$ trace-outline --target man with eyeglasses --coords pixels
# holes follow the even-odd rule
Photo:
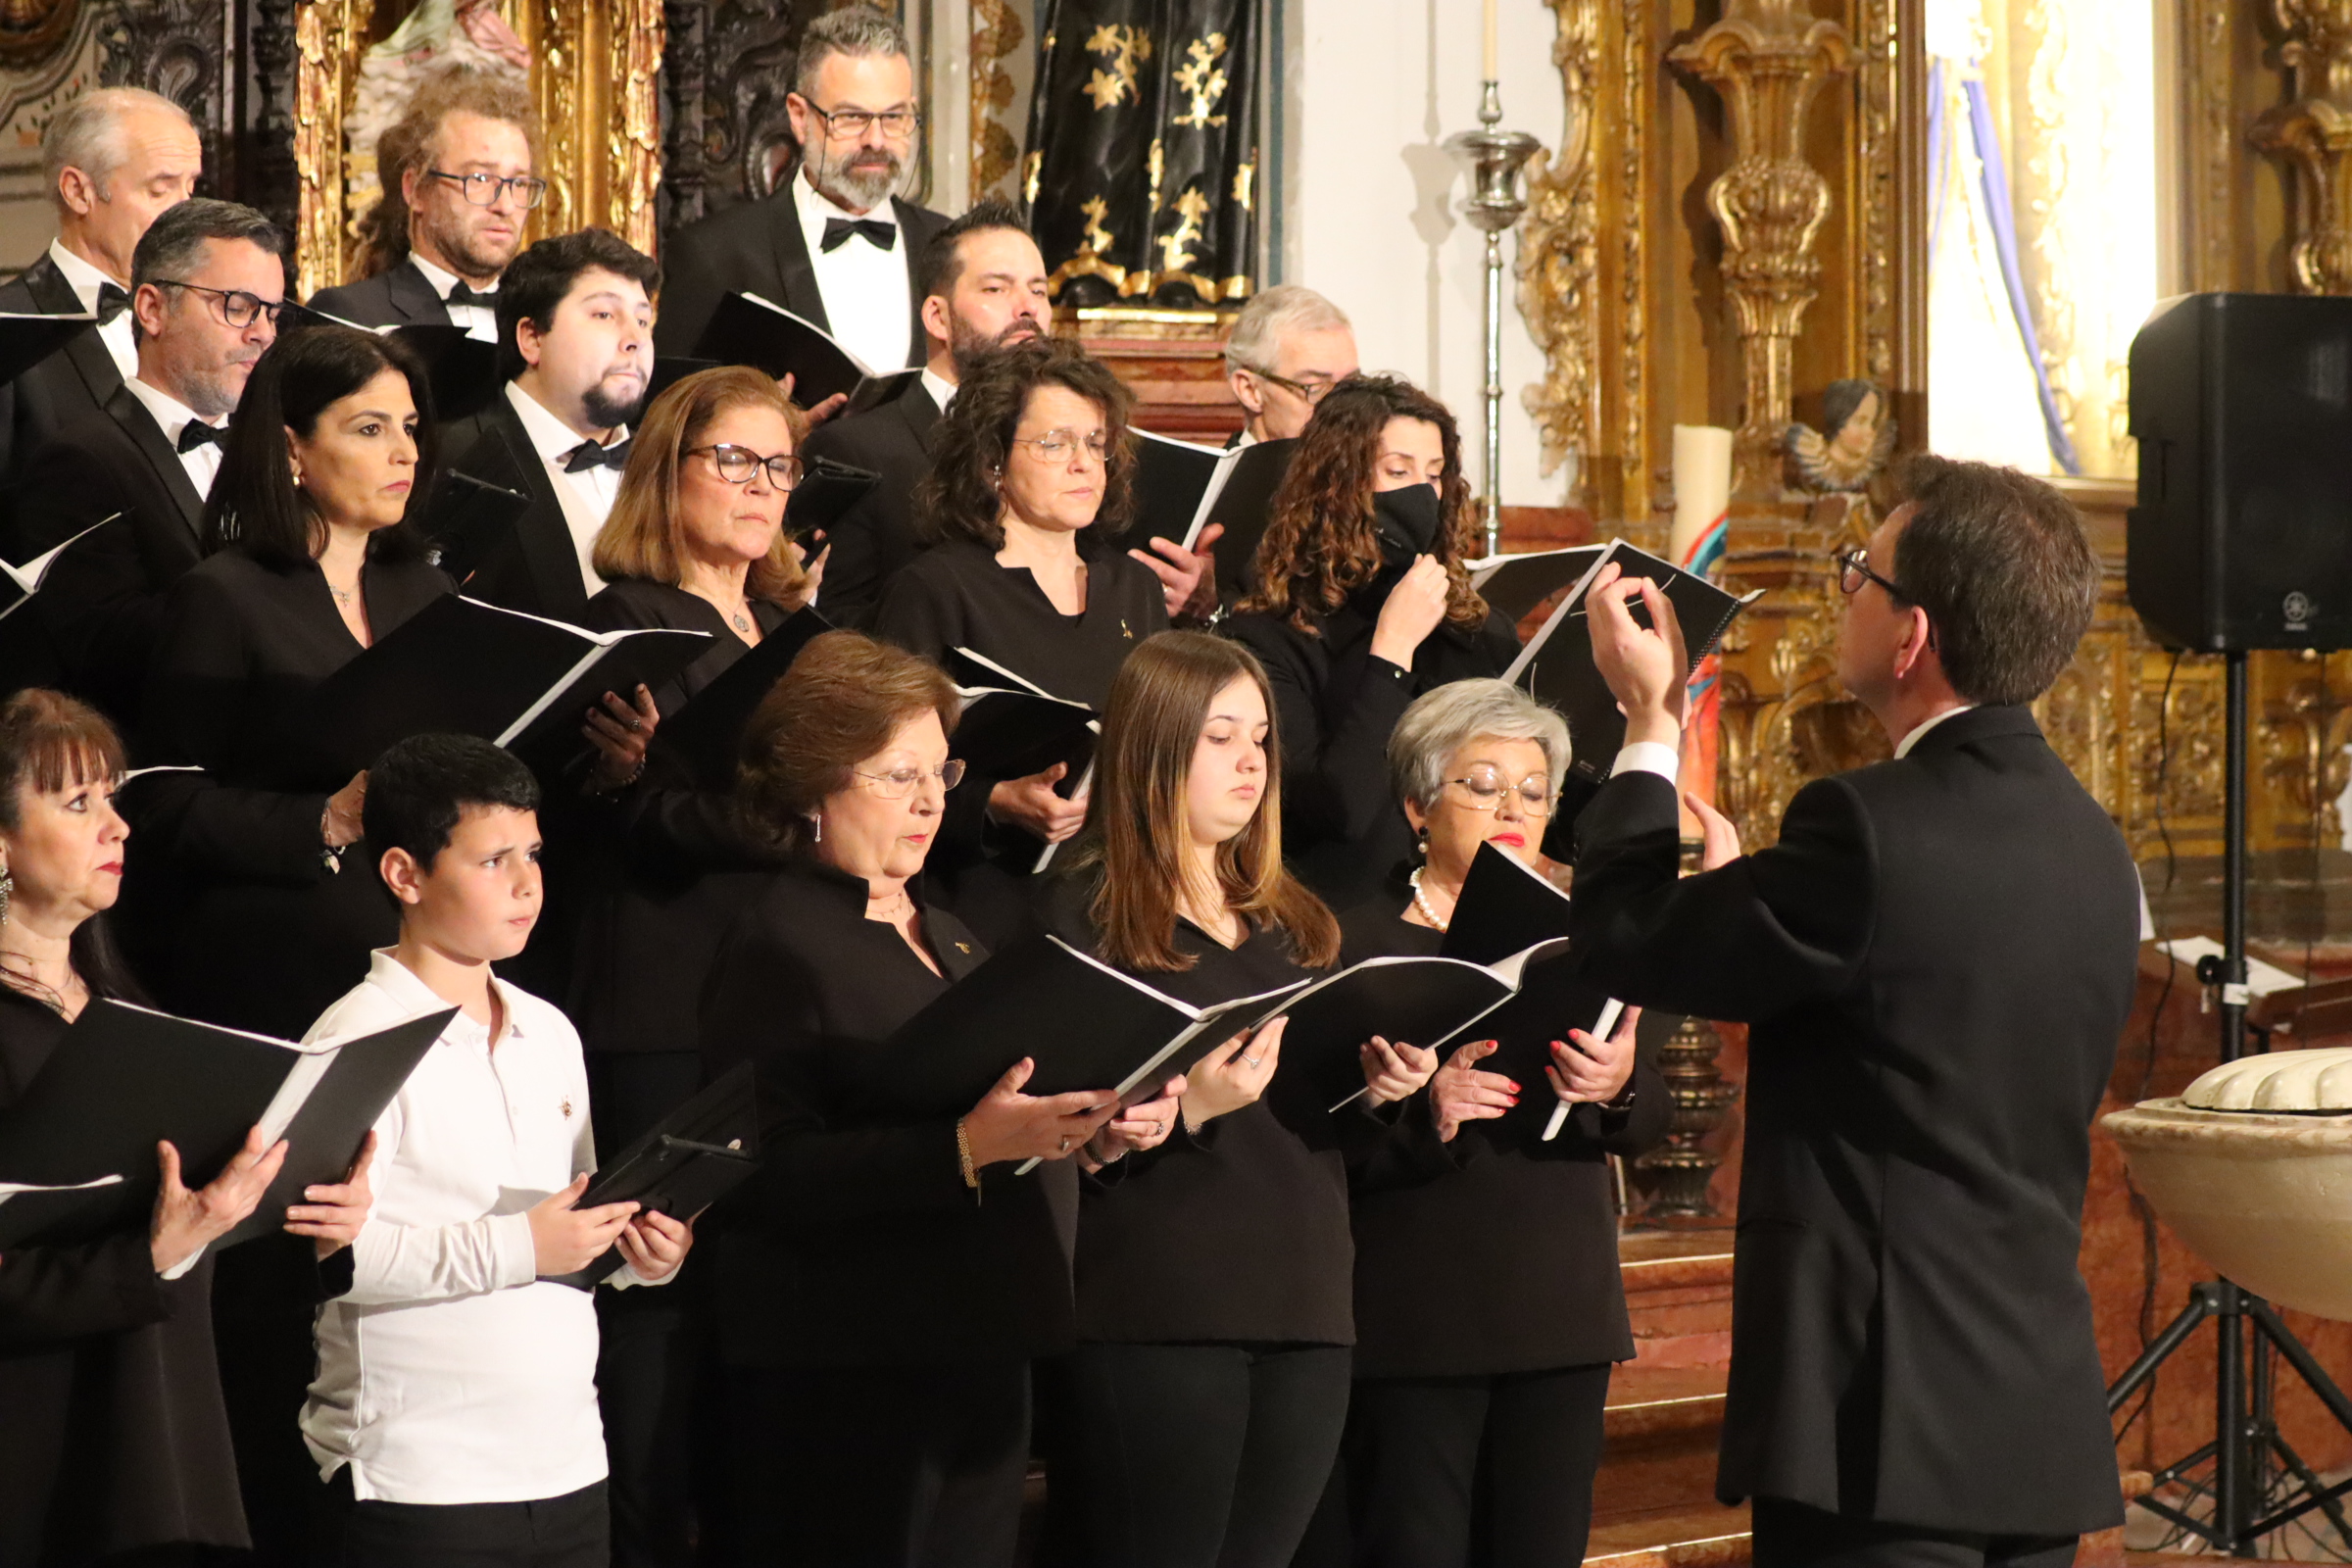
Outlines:
[[[2043,481],[1986,465],[1919,457],[1896,475],[1904,501],[1842,565],[1838,678],[1886,732],[1890,759],[1808,783],[1788,804],[1772,846],[1748,857],[1713,832],[1702,873],[1678,875],[1677,743],[1688,670],[1670,604],[1654,587],[1602,574],[1590,595],[1593,660],[1628,716],[1613,775],[1579,816],[1571,958],[1625,1002],[1750,1025],[1731,1364],[1717,1491],[1724,1503],[1751,1500],[1755,1567],[2067,1568],[2082,1535],[2125,1522],[2089,1295],[2078,1269],[2090,1133],[2133,999],[2140,924],[2138,878],[2119,829],[2046,741],[2030,707],[2067,670],[2100,599],[2101,562],[2074,506]],[[1637,589],[1650,627],[1628,613]]]
[[[47,550],[119,512],[122,516],[61,557],[35,603],[51,632],[71,688],[122,723],[133,718],[167,588],[197,563],[204,504],[221,464],[223,434],[256,362],[274,340],[285,297],[282,233],[265,215],[240,204],[198,198],[171,207],[149,225],[133,253],[130,310],[136,332],[136,370],[98,412],[74,422],[36,453],[25,470],[18,526],[30,550]]]
[[[793,92],[785,100],[800,154],[797,172],[771,196],[708,217],[671,236],[663,252],[667,280],[657,333],[662,355],[691,356],[721,298],[730,291],[757,294],[826,329],[863,363],[879,371],[923,365],[927,351],[918,294],[910,278],[925,248],[949,220],[892,195],[907,172],[920,120],[906,39],[898,24],[871,8],[851,5],[811,21],[802,37]]]
[[[1328,299],[1303,285],[1287,284],[1266,288],[1250,299],[1236,320],[1224,352],[1230,386],[1248,418],[1244,429],[1230,445],[1296,438],[1303,431],[1321,395],[1359,368],[1358,352],[1349,318]]]
[[[406,216],[407,256],[389,270],[360,281],[320,290],[307,303],[316,310],[367,326],[455,323],[485,343],[497,341],[495,304],[501,276],[520,249],[527,214],[541,203],[547,182],[535,175],[536,126],[527,87],[502,74],[460,67],[427,78],[401,121],[384,132],[378,146],[400,154],[397,167],[378,169],[387,189],[395,189]]]

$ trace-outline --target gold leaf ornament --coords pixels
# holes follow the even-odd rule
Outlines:
[[[1152,58],[1152,47],[1149,34],[1144,28],[1107,24],[1097,28],[1088,38],[1086,51],[1104,57],[1104,65],[1095,70],[1083,92],[1099,110],[1107,110],[1123,102],[1138,100],[1138,67]]]
[[[1227,74],[1216,63],[1227,53],[1228,41],[1224,33],[1212,33],[1186,45],[1187,63],[1172,73],[1175,83],[1188,97],[1187,109],[1173,118],[1172,124],[1196,126],[1225,126],[1227,116],[1209,113],[1224,99],[1229,82]]]

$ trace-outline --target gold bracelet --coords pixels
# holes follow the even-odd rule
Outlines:
[[[981,1187],[980,1179],[975,1168],[964,1118],[958,1118],[955,1125],[955,1132],[961,1177],[966,1187],[976,1191]]]

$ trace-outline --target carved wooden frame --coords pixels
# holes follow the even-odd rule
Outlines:
[[[532,234],[561,233],[591,225],[609,227],[650,255],[658,243],[655,197],[660,177],[660,77],[665,26],[661,0],[506,0],[501,9],[536,63],[531,81],[541,120],[547,197],[533,217]],[[294,147],[298,185],[297,243],[298,287],[304,296],[345,280],[357,243],[345,195],[343,120],[351,105],[361,57],[372,39],[375,0],[300,0],[295,9],[297,61]]]

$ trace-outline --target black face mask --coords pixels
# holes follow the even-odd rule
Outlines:
[[[1378,492],[1373,496],[1375,530],[1383,547],[1384,559],[1393,565],[1432,552],[1439,534],[1441,514],[1438,491],[1426,483],[1413,483],[1398,489]]]

